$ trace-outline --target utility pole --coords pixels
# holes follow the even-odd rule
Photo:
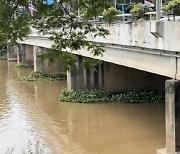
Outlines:
[[[162,0],[156,0],[156,21],[159,21],[160,20],[160,16],[161,6],[160,1]]]

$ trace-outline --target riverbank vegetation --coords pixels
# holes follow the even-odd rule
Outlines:
[[[31,68],[33,67],[29,67],[23,64],[18,64],[14,65],[14,68],[21,69]]]
[[[59,98],[59,100],[63,102],[80,103],[153,103],[164,102],[165,99],[165,95],[163,91],[153,90],[143,90],[145,89],[139,90],[124,90],[120,91],[112,90],[89,90],[91,91],[85,90],[86,91],[70,90],[64,89],[61,94]]]
[[[18,78],[19,81],[30,81],[45,80],[52,80],[50,81],[55,80],[66,80],[67,77],[65,73],[54,73],[56,74],[49,73],[35,72],[31,72],[29,73],[24,76]]]

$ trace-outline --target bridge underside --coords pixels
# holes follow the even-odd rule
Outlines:
[[[159,89],[164,90],[165,86],[165,82],[168,78],[164,76],[162,76],[147,72],[138,70],[136,69],[130,68],[123,66],[106,62],[103,61],[102,64],[97,67],[95,71],[91,70],[86,70],[83,66],[82,62],[84,58],[79,56],[79,61],[78,61],[76,69],[72,70],[68,72],[68,88],[71,89],[103,89],[101,88],[108,89],[140,89],[144,88],[155,89]]]
[[[82,56],[89,57],[99,59],[107,62],[123,66],[125,66],[136,69],[152,73],[164,76],[175,79],[180,79],[180,58],[178,54],[174,52],[170,53],[165,51],[149,49],[144,49],[135,47],[115,46],[106,46],[106,52],[101,56],[94,57],[85,49],[80,50],[82,51],[74,52],[75,54],[79,54],[79,52]]]

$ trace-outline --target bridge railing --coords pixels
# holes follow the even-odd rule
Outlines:
[[[123,14],[117,15],[116,14],[115,19],[113,23],[124,22],[134,22],[142,18],[139,18],[135,15],[129,14],[131,13],[125,13],[127,14]],[[180,16],[173,16],[169,14],[164,13],[166,12],[161,11],[161,19],[159,20],[164,21],[180,21]],[[142,19],[148,21],[156,20],[156,12],[147,12],[143,15]],[[97,17],[90,20],[90,21],[96,24],[103,24],[105,22],[103,16],[99,16]]]

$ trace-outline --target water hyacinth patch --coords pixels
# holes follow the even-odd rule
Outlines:
[[[153,90],[124,90],[120,91],[110,90],[84,90],[86,91],[70,90],[64,89],[61,94],[59,98],[59,100],[63,102],[80,103],[153,103],[164,102],[165,98],[165,94],[163,91]]]
[[[29,67],[23,64],[18,64],[14,65],[15,68],[22,69],[27,68],[31,68],[33,67]]]
[[[31,73],[27,74],[24,76],[18,78],[19,81],[30,81],[45,80],[65,80],[67,79],[67,75],[63,73],[59,73],[53,74],[51,73],[47,74],[49,73],[35,72],[29,72]]]

